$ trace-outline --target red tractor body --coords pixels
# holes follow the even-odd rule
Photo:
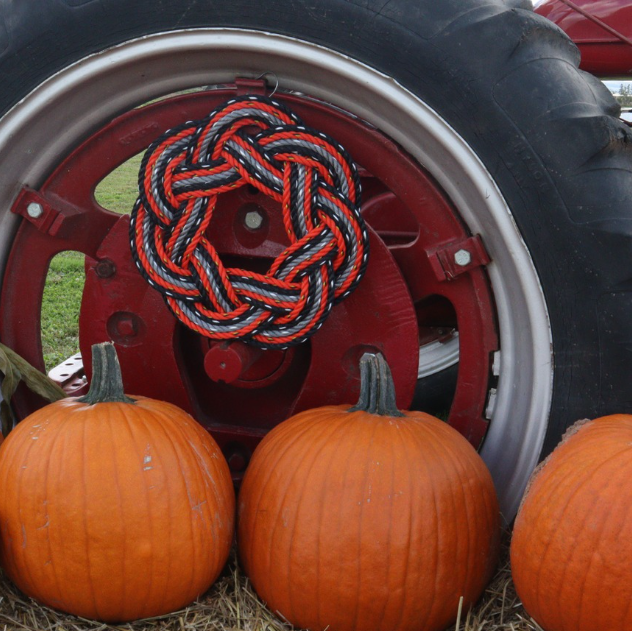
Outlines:
[[[582,58],[581,68],[600,77],[619,77],[632,75],[632,4],[627,0],[545,0],[536,6],[535,11],[560,26],[580,49]]]

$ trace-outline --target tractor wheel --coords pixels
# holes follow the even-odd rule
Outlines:
[[[219,440],[237,477],[258,440],[271,427],[294,411],[321,404],[354,400],[358,383],[357,360],[366,349],[382,350],[391,365],[402,407],[429,400],[428,385],[437,383],[447,394],[446,419],[480,448],[498,486],[505,518],[513,517],[530,472],[570,423],[580,418],[628,411],[632,296],[630,131],[616,120],[618,108],[604,86],[579,70],[577,49],[556,27],[533,13],[527,0],[380,0],[258,1],[144,0],[6,0],[0,16],[0,260],[1,266],[0,339],[42,368],[39,320],[43,287],[50,259],[61,250],[76,250],[86,254],[86,279],[80,319],[80,347],[86,360],[93,342],[116,341],[129,392],[169,399],[192,412]],[[202,116],[230,97],[268,90],[310,125],[336,138],[359,164],[364,190],[364,215],[371,230],[371,257],[365,279],[309,342],[286,351],[254,351],[247,347],[220,347],[180,326],[134,267],[128,247],[127,219],[99,207],[93,190],[104,177],[171,127]],[[245,187],[227,195],[209,235],[220,253],[244,265],[263,265],[284,246],[276,205]],[[18,417],[41,404],[23,393],[14,403]],[[216,377],[226,358],[237,366],[230,380]],[[260,217],[254,228],[243,220],[252,210]]]

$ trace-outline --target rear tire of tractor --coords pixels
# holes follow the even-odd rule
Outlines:
[[[578,70],[578,51],[559,29],[530,11],[531,3],[494,0],[364,0],[321,0],[317,2],[268,0],[264,12],[257,0],[222,2],[164,0],[157,11],[154,0],[61,0],[43,5],[35,0],[6,0],[0,18],[0,72],[3,78],[0,127],[0,266],[6,263],[18,218],[6,211],[23,185],[36,188],[75,146],[117,114],[152,98],[207,81],[221,83],[237,73],[254,77],[266,71],[276,76],[280,90],[301,91],[362,117],[400,144],[427,169],[447,193],[471,234],[480,234],[493,260],[487,268],[496,303],[500,349],[490,381],[490,427],[482,452],[498,484],[505,517],[512,518],[532,467],[556,444],[563,430],[577,419],[632,410],[627,378],[632,366],[632,280],[631,131],[615,118],[619,110],[607,90],[595,79]],[[143,55],[144,64],[133,64],[133,55]],[[204,54],[208,69],[198,60]]]

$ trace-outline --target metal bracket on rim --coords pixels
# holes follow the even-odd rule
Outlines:
[[[433,271],[438,281],[449,281],[475,268],[487,265],[491,262],[491,258],[486,251],[480,235],[476,235],[467,239],[453,242],[428,254],[428,258]]]
[[[26,187],[21,190],[11,211],[22,216],[41,232],[57,238],[65,238],[74,230],[78,228],[80,223],[84,221],[84,213],[80,210],[58,200],[52,200],[42,195],[37,191]]]

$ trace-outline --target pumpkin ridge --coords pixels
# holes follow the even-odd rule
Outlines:
[[[344,513],[345,494],[343,490],[347,488],[347,481],[351,467],[356,457],[356,452],[350,452],[344,462],[344,466],[338,477],[341,481],[340,488],[338,508],[336,513],[337,517],[335,528],[333,526],[329,529],[333,533],[339,533],[341,523]],[[322,422],[327,423],[334,423],[337,425],[339,432],[342,436],[351,434],[354,429],[354,417],[342,418],[336,415],[339,409],[337,405],[335,411],[328,407],[327,409],[328,415],[323,415]],[[339,598],[337,602],[331,609],[339,616],[344,616],[348,614],[348,609],[343,602]],[[322,620],[322,615],[319,608],[317,613],[318,617],[318,623],[321,627],[326,626],[331,626],[337,620]],[[331,449],[331,444],[325,443],[323,447],[329,447],[332,457],[331,462],[337,457],[337,449]],[[359,448],[358,441],[352,440],[354,448]],[[323,477],[319,475],[319,481],[323,483]],[[361,519],[358,519],[359,527],[361,527]],[[307,484],[309,477],[304,481]],[[340,444],[340,440],[335,444]]]
[[[537,479],[539,475],[544,469],[555,452],[554,450],[541,462],[536,466],[529,479],[518,508],[518,513],[528,495],[532,485]],[[569,439],[577,433],[585,426],[592,422],[588,419],[582,419],[577,421],[569,427],[567,429],[562,436],[557,446],[560,447],[566,443]]]
[[[628,598],[628,606],[627,611],[623,612],[620,623],[619,628],[624,628],[624,621],[629,620],[632,613],[632,598]],[[624,519],[624,523],[628,523],[628,516],[630,512],[629,508],[626,514],[626,518]]]
[[[153,415],[162,421],[157,425],[171,447],[172,455],[179,465],[187,498],[187,510],[195,511],[197,506],[192,506],[191,483],[197,496],[203,490],[203,502],[199,507],[198,517],[201,521],[201,526],[195,530],[192,520],[186,520],[189,525],[192,544],[189,585],[185,591],[178,583],[178,591],[194,598],[200,595],[200,585],[206,585],[217,578],[228,557],[229,549],[224,543],[234,527],[234,504],[230,495],[220,494],[218,484],[222,477],[227,477],[231,490],[230,473],[217,448],[207,452],[208,458],[212,465],[212,471],[202,453],[194,448],[181,423],[176,423],[174,417],[160,405],[158,409],[152,408]],[[228,521],[219,525],[215,523],[215,518],[209,511],[208,497],[215,497],[217,507],[226,512]],[[206,574],[197,572],[198,568],[204,573],[205,566],[194,561],[200,557],[211,557],[212,567],[206,566]],[[196,421],[182,410],[170,405],[179,416],[186,416],[188,422],[197,430]],[[174,585],[167,578],[163,602],[169,600],[168,596],[173,591]],[[211,536],[209,542],[205,537],[199,542],[199,534],[207,530]],[[128,408],[128,412],[141,416],[139,408]],[[209,441],[210,435],[198,433],[200,440]],[[148,429],[148,419],[143,415],[141,419],[143,426]],[[173,520],[169,519],[170,538],[173,536]],[[192,476],[185,475],[184,464],[190,469]],[[170,502],[170,515],[174,514],[174,509]],[[221,462],[226,466],[222,472]],[[220,456],[214,459],[212,453]],[[203,548],[200,555],[200,542]],[[151,449],[157,449],[154,444]],[[200,466],[203,461],[204,467]]]
[[[25,476],[24,470],[21,469],[12,462],[12,466],[6,471],[17,478],[17,486],[16,490],[17,508],[18,513],[21,513],[23,506],[23,495],[21,491]],[[27,429],[25,425],[25,429],[19,434],[14,429],[5,440],[2,445],[3,449],[11,438],[13,443],[17,440],[27,445],[26,452],[28,456],[35,447],[37,441],[32,440],[26,441],[26,433]],[[20,556],[24,556],[22,552],[25,548],[25,544],[19,545],[15,542],[12,547],[17,551]],[[28,581],[30,585],[34,584],[29,567],[29,573]],[[4,531],[1,536],[3,540],[6,538]],[[3,458],[3,468],[7,467]],[[3,564],[6,568],[6,562],[3,558]],[[6,543],[2,542],[3,548],[6,546]],[[3,475],[3,480],[7,480]],[[6,449],[1,450],[4,453]],[[24,439],[22,436],[24,433]],[[15,565],[13,562],[11,565]]]
[[[117,460],[117,456],[114,439],[109,441],[111,454],[112,469],[118,500],[118,520],[123,532],[123,553],[121,556],[121,575],[126,577],[125,566],[125,561],[127,544],[126,527],[122,514],[124,512],[123,499],[121,489],[121,482],[119,474],[119,465]],[[110,409],[105,414],[106,417],[103,422],[107,421],[110,436],[114,437],[113,419]],[[123,589],[120,597],[122,603],[121,607],[123,611],[127,611],[126,600],[127,590]],[[125,420],[127,420],[127,415],[124,415]],[[129,421],[127,424],[129,429]],[[124,583],[121,580],[121,585]]]
[[[201,524],[198,529],[194,528],[193,521],[189,520],[192,545],[191,561],[188,565],[190,569],[190,582],[186,594],[194,594],[193,598],[200,595],[199,585],[208,583],[216,579],[227,559],[229,550],[224,544],[228,535],[233,529],[234,511],[235,507],[229,496],[220,493],[218,484],[222,477],[231,478],[226,464],[223,472],[220,458],[213,458],[211,450],[206,452],[210,463],[205,461],[204,455],[194,447],[181,424],[176,422],[164,409],[154,410],[155,415],[163,420],[159,428],[167,438],[172,448],[175,458],[179,464],[188,500],[187,510],[196,511],[196,506],[192,506],[192,488],[188,485],[193,483],[195,495],[203,494],[198,499],[203,501],[197,514]],[[215,497],[217,506],[224,510],[228,515],[226,523],[217,524],[209,510],[208,497]],[[194,562],[200,555],[199,543],[202,544],[201,556],[209,556],[212,561],[212,567],[207,567],[207,575],[197,573],[198,565],[203,572],[205,567]],[[211,534],[210,541],[198,541],[200,532],[206,530]],[[193,477],[189,479],[182,468],[185,463],[190,466]],[[209,441],[209,434],[199,434],[201,440]],[[167,593],[173,590],[173,585],[166,584]],[[197,422],[190,416],[186,415],[192,425]],[[187,414],[178,408],[178,413],[182,415]],[[143,418],[143,424],[147,424],[147,419]],[[182,459],[179,454],[183,454],[187,457]],[[219,454],[219,448],[212,452]],[[180,593],[186,591],[179,588]]]
[[[557,459],[551,460],[555,450],[544,462],[529,486],[529,495],[525,494],[521,503],[521,508],[526,503],[531,492],[542,486],[543,475],[546,470],[544,466],[557,461]],[[540,503],[537,519],[540,520],[552,499],[557,493],[557,489],[552,486],[545,502]],[[549,540],[544,549],[539,557],[539,565],[533,570],[539,573],[543,565],[552,540]],[[566,493],[566,505],[560,514],[563,515],[566,508],[571,500],[571,495]],[[539,600],[539,596],[536,596],[537,602],[537,607],[542,608]],[[578,490],[578,484],[574,489]]]
[[[64,436],[60,448],[62,456],[61,462],[68,462],[69,443],[77,437],[78,433],[76,424],[71,416],[67,416],[60,419],[61,424],[59,430],[64,430],[57,433]],[[62,478],[63,468],[58,473],[55,483],[55,495],[63,496],[64,486],[64,482]],[[66,542],[64,539],[61,550],[61,557],[59,567],[65,568],[64,562],[67,548]],[[64,590],[62,584],[58,592],[58,602],[66,606],[66,600],[64,597]],[[63,513],[63,509],[56,505],[53,505],[57,513]],[[62,578],[65,579],[64,573],[62,571]],[[28,568],[30,564],[23,564]]]
[[[490,581],[497,565],[500,551],[500,533],[501,515],[499,506],[492,496],[484,491],[488,486],[488,481],[493,485],[489,471],[485,468],[478,466],[472,457],[473,448],[468,458],[474,473],[475,480],[467,485],[474,509],[474,515],[477,521],[482,526],[475,532],[475,547],[470,552],[468,563],[468,571],[466,575],[466,585],[471,589],[472,585],[480,584],[481,590]],[[476,558],[483,543],[481,535],[481,531],[493,537],[493,549],[490,555],[490,561],[485,569],[486,573],[479,577],[475,569]],[[461,479],[465,479],[467,474],[462,461],[458,460],[461,471]],[[474,501],[475,497],[481,498],[479,502]],[[470,604],[474,604],[470,599]]]
[[[33,424],[42,416],[42,422],[46,419],[48,425],[56,423],[55,416],[51,419],[50,414],[45,416],[41,410],[35,413],[35,418],[31,417],[30,422],[25,419],[13,430],[4,444],[18,445],[18,451],[14,451],[12,460],[7,462],[6,455],[2,460],[2,467],[14,480],[11,485],[14,489],[14,498],[18,514],[31,514],[31,502],[35,499],[32,493],[22,493],[23,485],[29,482],[27,478],[31,475],[32,467],[25,470],[15,464],[15,459],[21,454],[27,456],[27,460],[35,446],[40,445],[40,441],[29,440],[28,436],[33,428]],[[7,559],[3,559],[3,564],[12,578],[18,578],[17,566],[25,566],[27,570],[19,575],[18,586],[24,590],[30,589],[41,598],[46,592],[34,586],[30,564],[25,563],[26,556],[22,552],[27,547],[12,545],[10,540],[8,544],[3,541],[3,548],[10,548],[15,552],[10,556],[10,565]],[[38,458],[34,460],[38,465],[42,462],[46,462],[46,471],[48,476],[48,467],[49,461]],[[29,510],[24,509],[23,501],[26,496]],[[58,602],[62,597],[62,589],[57,590]],[[7,482],[7,476],[3,475],[5,483],[5,488],[9,486]],[[62,417],[61,422],[65,424],[68,420]],[[46,507],[50,515],[51,505]],[[16,556],[21,561],[16,564]],[[52,409],[56,410],[57,406]]]
[[[357,594],[355,600],[355,609],[353,617],[353,628],[357,630],[358,619],[360,612],[360,599],[362,587],[362,555],[359,555],[358,567]],[[363,501],[361,505],[360,515],[358,522],[359,535],[358,536],[359,548],[362,549],[362,530],[365,504]],[[372,431],[367,450],[367,456],[364,461],[368,463],[377,430],[378,425],[373,425]],[[362,485],[362,495],[364,497],[369,476],[369,467],[365,467],[365,476]],[[351,461],[350,457],[347,462]]]
[[[577,618],[573,626],[567,627],[570,629],[581,628],[582,612],[582,604],[584,601],[584,594],[583,589],[585,585],[595,558],[594,552],[590,558],[587,568],[582,577],[582,587],[579,606],[576,611],[565,611],[564,616],[576,614]],[[570,549],[570,555],[563,567],[560,583],[561,588],[555,599],[559,602],[561,598],[569,566],[575,566],[574,557],[576,556],[578,548]],[[630,450],[627,445],[625,448],[613,455],[612,455],[599,466],[613,465],[613,459],[617,456],[624,455],[628,459],[626,452]],[[602,518],[598,531],[593,535],[597,546],[601,539],[608,520]],[[577,492],[580,492],[582,488],[586,483],[590,484],[593,474],[581,481]],[[603,489],[606,494],[608,490],[613,483],[613,476],[608,476],[608,481]],[[559,519],[564,520],[564,513]],[[554,537],[549,542],[553,543]],[[547,551],[551,548],[547,545]],[[567,505],[565,512],[569,509]],[[599,501],[596,498],[595,502]]]
[[[323,626],[321,609],[322,607],[322,600],[320,596],[320,591],[322,587],[321,580],[321,556],[320,552],[321,548],[321,531],[318,536],[316,550],[316,585],[314,609],[319,625]],[[327,487],[324,489],[319,489],[320,500],[318,512],[318,522],[322,524],[323,520],[324,509],[326,504],[326,495]],[[341,423],[337,423],[336,428],[337,432],[332,432],[332,436],[336,433],[347,433],[351,428],[349,424]],[[337,454],[335,449],[330,449],[327,469],[331,469],[331,465],[336,458]],[[326,439],[323,442],[323,450],[330,446]],[[333,425],[331,419],[327,419],[323,422],[329,425]],[[309,480],[309,475],[306,478],[306,487]]]
[[[548,626],[552,619],[562,630],[580,628],[566,625],[575,621],[583,628],[592,629],[603,628],[594,626],[595,616],[602,620],[610,614],[610,610],[604,612],[601,597],[608,601],[603,581],[599,579],[599,568],[608,568],[613,559],[609,552],[609,543],[628,540],[619,536],[623,528],[629,528],[631,507],[627,505],[618,510],[605,499],[620,496],[623,491],[628,499],[628,473],[624,465],[629,462],[629,438],[632,428],[626,427],[622,438],[611,434],[622,430],[616,424],[596,423],[587,427],[573,443],[562,445],[556,456],[533,484],[516,522],[512,554],[516,586],[527,607],[532,602],[532,616],[545,615],[539,622]],[[541,594],[536,584],[526,578],[527,574],[540,578],[559,566],[562,574],[555,577],[555,584],[561,586],[558,595]],[[589,540],[582,536],[582,525],[586,516],[596,515],[597,535],[591,530]],[[573,585],[568,585],[567,576],[579,567],[583,573]],[[624,553],[626,559],[632,558],[632,545],[625,545],[617,554]],[[551,601],[555,609],[569,610],[569,614],[563,618],[551,608]],[[611,618],[605,626],[615,629],[625,629],[627,625],[613,626]],[[581,547],[586,552],[588,546],[587,565],[580,555]],[[613,526],[619,531],[613,537]],[[598,548],[603,548],[605,554],[598,553]],[[627,581],[626,586],[629,596],[631,591]],[[527,554],[531,550],[537,550],[537,554]],[[568,477],[568,486],[563,485]],[[591,569],[597,563],[597,570]]]
[[[459,568],[458,573],[460,580],[453,583],[454,587],[461,592],[457,597],[457,602],[453,605],[458,608],[458,597],[462,596],[466,602],[470,596],[465,592],[469,585],[468,577],[472,570],[471,555],[475,550],[470,535],[470,524],[474,521],[474,516],[465,512],[465,528],[454,527],[455,544],[451,547],[452,559],[452,567]],[[441,469],[439,480],[456,480],[454,493],[450,493],[450,513],[454,518],[459,515],[459,504],[465,506],[467,511],[469,507],[465,497],[462,477],[456,467],[455,458],[450,458],[450,450],[447,446],[443,445],[441,440],[437,440],[436,433],[429,428],[428,435],[426,439],[430,444],[434,445],[434,450],[437,454]],[[444,604],[435,598],[433,602],[433,608],[429,617],[431,620],[437,618],[442,619]],[[463,560],[461,551],[465,548],[469,553],[468,557]],[[457,460],[464,455],[460,451]],[[462,501],[458,502],[457,493]],[[443,512],[440,518],[444,519]]]
[[[321,546],[321,537],[319,532],[316,542],[316,576],[315,580],[316,588],[314,591],[314,602],[313,604],[315,615],[319,625],[321,624],[321,606],[322,604],[320,595],[321,587],[321,560],[320,556]],[[322,524],[325,504],[326,489],[318,488],[317,491],[320,498],[316,521]],[[327,440],[322,440],[321,449],[315,456],[314,460],[320,464],[322,460],[319,456],[327,446]],[[326,423],[326,425],[332,427],[332,430],[329,439],[339,431],[342,427],[340,424]],[[330,468],[335,456],[335,452],[331,451],[326,455],[329,455],[328,468]],[[308,473],[305,479],[305,486],[308,486],[310,477]],[[294,603],[291,602],[291,594],[290,599],[292,611],[294,610]],[[300,501],[297,510],[297,516],[300,509]],[[298,496],[303,497],[303,491]],[[290,544],[290,557],[292,548]],[[289,590],[290,595],[292,590]]]
[[[144,461],[139,448],[141,448],[133,430],[128,408],[126,407],[121,409],[127,432],[130,437],[135,449],[139,462]],[[156,600],[151,598],[154,584],[155,575],[154,568],[156,562],[153,554],[151,555],[152,561],[150,570],[150,576],[144,597],[138,597],[144,603]],[[152,514],[151,505],[148,486],[144,485],[143,487],[145,502],[147,509],[147,513]],[[136,413],[138,408],[132,408],[134,412],[133,416],[139,417],[143,425],[142,427],[147,437],[146,441],[150,439],[150,434],[142,416]],[[151,546],[154,547],[154,532],[151,524],[147,524],[150,531],[149,541]],[[116,457],[116,451],[113,444],[113,456]],[[170,576],[170,567],[166,575]],[[154,453],[152,457],[157,457],[157,454]],[[169,494],[166,495],[169,499]],[[168,563],[171,561],[168,558]],[[112,424],[109,426],[112,428]]]
[[[332,525],[332,532],[339,533],[344,513],[345,494],[341,491],[348,487],[347,481],[350,469],[354,459],[354,453],[351,453],[345,461],[345,465],[339,475],[341,492],[338,495],[338,509],[336,513],[337,520],[334,529]],[[344,433],[348,433],[353,430],[353,418],[338,418],[335,412],[330,409],[332,408],[327,408],[330,416],[323,416],[323,422],[335,422]],[[338,594],[338,598],[337,602],[332,608],[338,616],[338,622],[340,619],[340,615],[344,615],[347,611]],[[319,626],[323,627],[322,616],[319,606],[318,615]],[[324,622],[327,626],[336,621],[328,620]],[[332,461],[336,454],[336,450],[332,448]],[[354,441],[354,448],[358,444]]]
[[[165,423],[161,423],[156,425],[158,426],[171,447],[173,460],[177,461],[188,500],[188,508],[192,509],[191,505],[191,491],[189,487],[189,480],[185,473],[182,464],[182,459],[178,457],[178,449],[171,433]],[[189,531],[189,538],[192,542],[193,554],[193,558],[199,558],[199,552],[195,535],[192,521],[187,519],[186,521]],[[186,592],[188,594],[192,592],[193,585],[195,584],[195,563],[189,563],[190,573],[189,583]],[[155,414],[163,419],[169,427],[173,428],[174,424],[170,415],[165,414],[162,410],[154,411]],[[170,591],[174,590],[169,577],[165,582],[165,592],[162,602],[169,600]],[[173,520],[169,519],[170,526],[169,531],[171,540],[173,533]],[[170,515],[174,514],[170,501]],[[167,576],[171,577],[171,571]],[[180,562],[182,560],[178,559],[176,561]],[[169,560],[171,565],[171,557]],[[146,421],[142,419],[143,423]]]
[[[622,537],[628,538],[627,533],[629,532],[630,518],[632,510],[632,506],[628,504],[624,513],[620,517],[620,525],[617,533],[615,539],[618,540]],[[629,581],[624,584],[627,589],[626,600],[628,603],[627,611],[622,612],[621,618],[618,622],[616,628],[621,629],[626,628],[625,621],[629,620],[630,614],[632,611],[632,586]],[[626,474],[623,484],[617,485],[620,487],[629,485],[629,478]],[[631,559],[630,548],[632,546],[628,546],[627,557]],[[618,589],[621,589],[619,581]]]
[[[276,462],[281,462],[286,453],[299,438],[310,431],[310,423],[304,423],[301,418],[301,422],[304,426],[303,431],[294,437],[294,441],[288,441],[286,437],[285,426],[279,425],[269,432],[254,452],[263,454],[260,461],[256,461],[248,467],[242,486],[242,491],[248,484],[250,480],[256,480],[260,476],[259,469],[263,470],[266,477],[258,484],[259,493],[256,498],[252,512],[253,516],[250,520],[250,529],[245,539],[249,548],[248,553],[240,556],[250,558],[254,539],[254,531],[261,502],[266,493],[267,488],[273,476],[274,468],[269,462],[274,454]],[[279,445],[283,450],[280,454],[276,453]],[[270,557],[266,565],[270,566]],[[287,480],[289,484],[291,478],[288,476]],[[248,575],[251,572],[247,569]],[[239,538],[243,540],[244,536]]]
[[[563,521],[571,503],[580,492],[587,478],[577,481],[572,492],[566,494],[564,507],[559,514],[559,520]],[[546,543],[544,549],[539,557],[537,565],[533,572],[539,576],[543,566],[544,566],[548,556],[550,554],[552,545],[554,541],[554,537],[550,537]],[[536,601],[538,609],[542,610],[541,595],[539,592],[536,596]],[[601,463],[597,468],[592,471],[592,476],[600,469],[607,464],[607,461]],[[547,504],[542,504],[540,508],[540,517],[547,508]],[[568,558],[563,571],[563,578],[565,575],[569,560]],[[557,489],[553,489],[551,496],[557,495]],[[558,452],[558,460],[561,452]],[[627,448],[621,451],[622,454]]]
[[[430,481],[430,485],[434,506],[433,514],[434,520],[433,532],[437,532],[437,538],[436,545],[433,546],[433,560],[432,571],[427,573],[431,576],[435,577],[432,586],[433,597],[430,606],[425,613],[425,617],[420,619],[420,628],[425,629],[432,618],[433,613],[437,599],[436,594],[437,573],[439,565],[439,552],[442,548],[442,532],[441,525],[442,521],[441,508],[437,499],[437,490],[435,480],[430,463],[426,460],[422,460],[422,464],[428,473],[426,478]],[[423,438],[407,427],[405,431],[415,443],[420,444]],[[442,475],[445,472],[441,464]],[[424,443],[428,442],[424,436]]]
[[[585,595],[583,591],[585,587],[592,567],[595,559],[595,553],[593,553],[588,561],[588,565],[581,579],[580,600],[577,611],[565,612],[565,616],[569,614],[576,616],[575,624],[575,628],[581,629],[581,622],[583,619],[583,608],[585,601]],[[594,534],[597,547],[601,539],[608,520],[603,518],[600,525],[598,531]],[[564,567],[562,577],[562,586],[567,573],[567,567]],[[572,553],[569,559],[569,563],[573,563],[573,557],[577,555]],[[557,596],[558,603],[561,599],[561,591]],[[603,490],[607,492],[608,486]],[[577,549],[576,547],[573,553],[576,553]]]
[[[203,438],[199,445],[200,449],[204,449],[207,455],[207,459],[195,443],[184,436],[182,429],[178,425],[177,429],[180,433],[188,450],[192,451],[197,462],[202,465],[199,478],[206,490],[204,495],[213,495],[217,504],[225,507],[226,511],[230,516],[230,523],[217,522],[209,512],[208,517],[208,525],[212,533],[212,550],[216,563],[220,565],[218,572],[225,563],[228,555],[228,551],[224,552],[221,548],[221,542],[227,532],[234,528],[235,502],[225,495],[220,493],[219,479],[225,477],[230,480],[231,474],[223,458],[214,458],[210,451],[206,449],[208,434],[203,434]],[[195,420],[191,418],[191,423],[196,424]],[[205,508],[208,509],[208,504],[204,504]],[[202,508],[199,515],[202,515]]]
[[[402,448],[397,452],[406,458],[406,470],[410,474],[405,478],[408,486],[408,491],[407,495],[413,495],[413,481],[410,473],[415,469],[411,464],[410,455],[407,448],[407,444],[404,437],[404,432],[399,431],[395,433],[400,443]],[[411,557],[421,558],[421,555],[414,555],[412,550],[413,524],[413,511],[412,507],[408,507],[408,535],[406,548],[408,553],[405,557],[405,567],[404,576],[409,577],[408,572],[410,565]],[[399,631],[408,608],[406,600],[404,597],[399,608],[399,617],[396,625],[393,626],[393,631]],[[395,461],[392,462],[394,468]]]
[[[338,423],[327,423],[320,421],[325,430],[317,437],[321,444],[315,452],[312,446],[316,443],[316,439],[312,437],[312,445],[310,449],[314,452],[310,467],[316,462],[324,449],[328,448],[328,442],[323,439],[329,429],[329,438],[343,429],[348,429],[348,426]],[[290,534],[290,538],[288,544],[288,562],[291,558],[294,545],[296,536],[296,522],[300,513],[301,506],[306,495],[304,491],[309,479],[309,473],[303,481],[303,486],[299,495],[299,500],[295,509],[297,518],[294,523]],[[287,586],[288,602],[291,616],[294,617],[294,604],[292,596],[293,592],[289,573],[285,578],[289,580]],[[288,485],[279,503],[281,507],[284,505],[287,495],[292,485]],[[274,537],[279,524],[278,519],[273,528],[270,540],[274,542]],[[305,459],[300,460],[299,467],[306,463]]]
[[[60,437],[64,434],[58,431],[48,443],[48,451],[42,455],[41,459],[46,463],[44,468],[45,474],[43,485],[43,496],[46,503],[46,515],[49,524],[50,522],[50,508],[48,504],[48,499],[51,495],[49,490],[51,462],[51,456],[60,441]],[[47,531],[46,539],[48,552],[48,562],[51,567],[50,569],[54,578],[54,591],[58,597],[62,594],[62,589],[57,570],[58,566],[55,559],[53,559],[53,552],[54,548],[51,544],[50,538]],[[62,418],[61,421],[62,424],[67,422],[68,418]]]
[[[386,537],[386,541],[391,541],[393,528],[392,527],[393,522],[392,517],[394,512],[393,491],[395,477],[394,473],[395,469],[395,454],[394,443],[390,441],[390,457],[391,469],[390,482],[389,486],[391,490],[390,501],[388,527],[388,531]],[[389,577],[391,566],[391,557],[390,548],[387,547],[387,554],[385,572],[385,580],[389,585],[388,594],[384,603],[379,621],[375,628],[378,631],[381,629],[387,612],[391,594]],[[394,628],[392,631],[396,631]]]
[[[179,461],[169,432],[163,423],[165,419],[172,425],[171,417],[162,414],[161,410],[152,407],[143,401],[143,405],[131,407],[126,406],[120,410],[126,423],[129,435],[137,446],[134,429],[137,424],[146,432],[149,440],[154,432],[158,431],[165,440],[161,445],[164,450],[165,444],[170,446],[170,460]],[[172,557],[168,556],[166,561],[167,569],[164,582],[161,586],[162,592],[160,597],[154,600],[163,603],[168,601],[171,590],[170,579],[172,575],[173,561]],[[172,500],[172,494],[168,492],[164,494],[168,505],[167,512],[170,516],[176,512]],[[173,524],[170,518],[166,527],[169,541],[168,545],[170,549],[173,541]],[[155,444],[149,443],[153,450],[152,459],[162,460],[163,459]],[[154,418],[146,419],[143,414],[150,410]],[[184,477],[184,472],[180,466],[181,477]],[[156,417],[160,417],[162,422],[156,422]],[[151,576],[151,584],[153,585],[155,577]],[[139,457],[139,466],[144,458]]]
[[[92,566],[89,551],[89,536],[87,520],[87,503],[88,499],[86,475],[86,467],[89,460],[86,451],[87,440],[86,442],[87,423],[83,423],[82,430],[82,462],[81,475],[79,476],[83,491],[81,495],[83,502],[82,510],[80,511],[83,524],[83,530],[86,560],[88,584],[92,599],[93,609],[100,618],[101,614],[100,609],[97,605],[97,599],[93,581]]]
[[[479,495],[475,491],[475,486],[483,488],[479,467],[475,466],[473,461],[469,459],[470,452],[468,448],[459,449],[457,454],[457,445],[452,443],[448,445],[437,440],[432,436],[442,452],[452,457],[442,457],[442,461],[450,465],[458,482],[456,486],[462,499],[461,504],[466,508],[465,519],[466,524],[481,523],[480,515],[478,511],[479,505],[477,501],[467,502],[467,495],[473,500]],[[475,568],[475,558],[478,553],[480,543],[476,535],[473,540],[471,527],[462,529],[457,529],[459,533],[466,532],[466,548],[468,554],[464,564],[463,581],[460,587],[465,605],[469,605],[469,596],[466,592],[470,590],[471,586],[476,583]],[[471,474],[475,480],[468,479],[463,462],[466,458],[470,462]],[[458,501],[454,498],[457,503],[453,505],[455,514],[459,513]],[[468,512],[471,507],[472,513]],[[488,514],[489,510],[483,513]],[[455,553],[458,551],[455,546]]]
[[[274,467],[270,465],[273,457],[275,462],[281,463],[287,453],[299,439],[310,431],[314,425],[308,420],[304,420],[303,413],[295,417],[295,425],[300,422],[299,429],[300,433],[288,438],[287,425],[278,425],[267,434],[255,451],[263,455],[259,460],[255,460],[248,468],[242,485],[242,489],[247,486],[250,480],[257,480],[261,475],[258,471],[263,470],[265,476],[258,484],[258,495],[251,512],[253,516],[250,520],[250,530],[245,538],[249,548],[248,553],[241,556],[250,558],[255,539],[254,532],[261,502],[273,477]],[[291,476],[287,476],[287,485],[291,480]],[[269,567],[271,560],[268,556],[267,566]],[[279,448],[284,450],[280,453],[276,452]]]

